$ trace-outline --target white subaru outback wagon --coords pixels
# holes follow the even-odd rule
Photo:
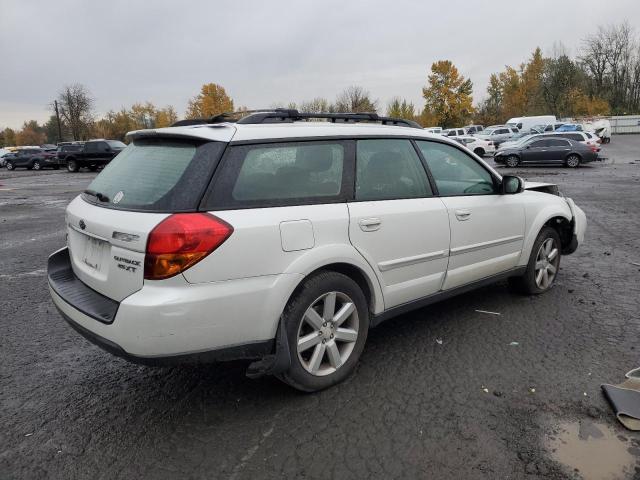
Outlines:
[[[582,210],[550,184],[525,185],[519,177],[502,176],[466,148],[439,135],[430,134],[411,122],[368,114],[305,114],[292,110],[257,111],[230,122],[225,116],[203,121],[183,121],[169,128],[131,132],[129,144],[66,209],[67,246],[51,255],[48,262],[48,280],[53,301],[64,318],[78,332],[111,353],[139,363],[158,364],[177,362],[252,359],[247,375],[272,374],[303,391],[321,390],[348,377],[364,349],[368,330],[387,318],[504,278],[526,294],[540,294],[553,286],[562,254],[572,253],[583,240],[587,221]]]

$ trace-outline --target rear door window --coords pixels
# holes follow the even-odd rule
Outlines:
[[[93,195],[86,193],[82,194],[84,199],[99,206],[117,209],[168,213],[175,212],[196,211],[200,200],[211,178],[213,172],[227,143],[184,139],[136,139],[108,164],[87,188]],[[99,193],[106,197],[109,201],[98,201],[94,193]]]
[[[384,139],[378,140],[361,140],[357,141],[356,180],[355,199],[363,201],[431,197],[432,193],[426,172],[410,140]]]
[[[569,144],[567,140],[561,139],[551,139],[547,140],[547,146],[552,147],[567,147]]]
[[[212,190],[205,201],[205,209],[261,207],[344,201],[352,176],[345,173],[345,161],[347,145],[341,141],[311,141],[237,146],[230,148]]]

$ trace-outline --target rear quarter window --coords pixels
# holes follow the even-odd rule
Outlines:
[[[163,213],[196,211],[203,195],[225,147],[226,143],[184,139],[154,139],[136,139],[112,160],[86,189],[100,193],[108,198],[108,202],[99,202],[94,195],[83,194],[84,199],[99,206],[124,210],[159,212]]]

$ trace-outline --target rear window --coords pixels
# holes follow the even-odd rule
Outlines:
[[[170,213],[174,212],[195,211],[226,144],[219,142],[205,142],[196,140],[168,139],[139,139],[134,141],[111,161],[86,189],[93,194],[85,192],[82,198],[97,205],[115,209]],[[106,197],[108,201],[98,201],[94,193],[99,193]]]

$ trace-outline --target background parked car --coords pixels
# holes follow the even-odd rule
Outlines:
[[[464,127],[467,132],[467,134],[472,135],[477,133],[483,131],[484,127],[481,125],[469,125]]]
[[[554,123],[536,125],[530,129],[531,134],[532,133],[539,133],[552,132],[556,130],[563,125],[565,124],[563,123],[556,122]]]
[[[442,127],[429,127],[424,129],[429,133],[442,134],[443,130]]]
[[[501,143],[510,139],[515,135],[519,133],[518,129],[514,127],[505,127],[488,128],[475,135],[478,137],[488,141],[492,141],[496,147]]]
[[[574,168],[583,163],[591,162],[597,160],[597,154],[588,146],[578,142],[564,138],[548,137],[535,137],[515,146],[508,148],[501,148],[495,154],[494,159],[495,163],[504,164],[509,167],[515,167],[521,164],[550,164],[563,165]]]
[[[495,147],[492,141],[490,141],[470,135],[466,136],[455,137],[454,139],[472,151],[477,155],[482,157],[486,154],[493,154],[495,151]]]
[[[108,140],[100,139],[88,141],[82,144],[78,144],[64,145],[59,148],[58,157],[66,164],[68,172],[77,172],[80,168],[85,167],[92,171],[97,170],[99,166],[103,166],[107,164],[119,153],[127,146],[124,143],[116,140]]]
[[[442,134],[448,137],[455,137],[467,135],[467,131],[463,128],[451,128],[453,129],[448,129],[443,131]]]
[[[556,131],[543,135],[550,138],[555,137],[565,138],[579,142],[584,144],[588,146],[593,150],[597,152],[601,150],[600,142],[601,142],[599,138],[593,134],[579,131],[571,132]]]
[[[0,168],[3,167],[4,167],[5,161],[5,157],[12,154],[13,152],[9,150],[2,148],[0,148]]]
[[[506,122],[506,126],[518,128],[520,130],[528,131],[536,125],[543,124],[551,124],[557,121],[555,115],[545,115],[541,116],[535,116],[515,117],[510,119]]]
[[[46,154],[44,150],[39,148],[24,148],[19,150],[18,150],[13,154],[5,157],[5,166],[8,170],[12,170],[16,168],[24,168],[38,170],[49,167],[50,168],[60,168],[56,160],[55,164],[50,161],[50,157]]]
[[[563,124],[563,125],[556,130],[556,131],[561,132],[566,132],[581,131],[585,130],[581,124]]]

